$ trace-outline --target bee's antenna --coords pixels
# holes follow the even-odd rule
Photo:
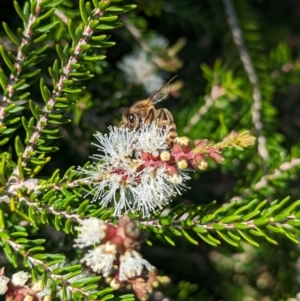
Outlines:
[[[168,81],[168,82],[164,85],[169,84],[179,75],[176,75]]]

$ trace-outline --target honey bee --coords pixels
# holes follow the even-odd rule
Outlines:
[[[129,128],[130,130],[137,129],[141,126],[142,123],[149,125],[156,121],[157,121],[158,127],[164,130],[168,127],[169,131],[166,143],[171,147],[175,138],[177,137],[176,126],[174,119],[171,113],[168,109],[164,108],[159,109],[155,110],[155,104],[156,104],[166,98],[169,93],[170,89],[170,82],[176,77],[174,77],[155,93],[150,96],[146,99],[142,100],[136,102],[129,108],[124,109],[122,116],[122,121],[120,125],[123,128]]]

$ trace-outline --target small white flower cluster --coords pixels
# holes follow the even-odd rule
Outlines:
[[[116,271],[116,267],[114,265],[118,257],[117,249],[115,245],[108,242],[102,245],[101,245],[90,251],[82,258],[81,263],[85,263],[86,265],[90,267],[93,272],[98,273],[106,277],[110,276]],[[124,254],[119,256],[120,263],[119,264],[119,273],[118,280],[122,282],[136,277],[141,276],[145,267],[149,271],[153,270],[154,268],[147,260],[143,259],[141,255],[135,250],[127,250]]]
[[[118,246],[110,241],[101,244],[101,239],[95,244],[99,244],[93,249],[88,251],[81,260],[81,263],[83,263],[90,268],[93,272],[98,273],[106,277],[112,276],[114,273],[118,273],[118,280],[121,282],[137,277],[141,276],[144,268],[149,271],[153,270],[154,268],[147,260],[143,259],[141,255],[136,251],[132,249],[127,249],[122,255],[119,250],[123,250],[124,246]],[[104,233],[103,230],[98,227],[98,231],[102,233],[100,235],[96,233],[97,231],[93,227],[96,223],[96,218],[92,217],[83,221],[77,229],[79,232],[78,238],[75,240],[79,246],[83,245],[88,246],[94,245],[95,240],[91,240],[88,244],[86,237],[92,237],[93,235],[100,237]],[[104,221],[98,220],[101,225],[106,223]],[[116,241],[120,242],[120,239]]]
[[[124,72],[129,83],[138,84],[143,85],[147,93],[151,94],[159,89],[163,86],[164,82],[163,78],[157,74],[158,69],[149,55],[143,50],[139,50],[139,51],[129,55],[125,56],[117,66]]]
[[[28,272],[21,271],[12,275],[11,281],[14,286],[18,286],[21,287],[25,286],[26,282],[28,281],[31,276]]]
[[[104,277],[108,277],[111,273],[113,270],[113,264],[116,259],[117,251],[117,249],[115,245],[108,242],[106,244],[100,245],[94,249],[89,251],[83,258],[80,263],[84,263],[91,268],[93,272],[99,273],[103,275]]]
[[[11,279],[5,276],[4,275],[4,269],[1,269],[0,282],[0,295],[2,295],[6,293],[8,289],[7,283],[8,285],[9,281],[15,287],[24,287],[31,276],[28,272],[20,271],[12,275]]]
[[[164,131],[154,123],[149,126],[143,125],[139,130],[133,131],[116,127],[109,127],[109,134],[105,134],[97,133],[95,136],[98,141],[96,145],[101,153],[97,154],[92,157],[96,162],[84,168],[79,168],[79,173],[82,173],[94,188],[91,192],[94,194],[93,201],[100,199],[101,206],[107,206],[112,202],[115,209],[114,215],[120,215],[125,212],[129,212],[142,211],[143,216],[147,216],[157,208],[161,208],[167,204],[173,196],[180,194],[180,190],[185,188],[183,182],[190,178],[182,172],[175,177],[175,179],[168,174],[164,165],[158,166],[149,166],[140,168],[143,163],[141,156],[142,152],[158,155],[167,148],[166,141],[168,134],[168,130]]]
[[[120,256],[120,260],[119,279],[121,281],[125,281],[135,277],[137,277],[141,275],[144,268],[145,268],[149,271],[153,270],[154,268],[148,261],[142,258],[141,253],[140,255],[137,251],[131,250],[129,252],[129,250],[124,253],[125,254]]]
[[[1,275],[0,278],[0,295],[1,295],[5,294],[8,289],[7,284],[10,280],[9,278],[3,275]]]
[[[105,222],[97,218],[93,217],[90,218],[82,221],[81,226],[79,227],[75,227],[75,229],[80,232],[79,233],[78,238],[74,240],[76,244],[74,246],[81,248],[82,248],[96,244],[100,243],[101,241],[105,236],[106,225]]]

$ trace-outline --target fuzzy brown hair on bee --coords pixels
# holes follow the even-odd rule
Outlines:
[[[176,77],[174,77],[155,93],[150,96],[146,99],[135,102],[130,108],[126,108],[123,112],[122,117],[122,121],[120,125],[123,128],[127,128],[131,130],[140,128],[139,127],[143,124],[149,125],[156,121],[159,127],[163,129],[163,130],[168,128],[169,132],[166,143],[171,147],[175,138],[177,137],[176,126],[174,119],[170,111],[164,108],[158,109],[156,110],[154,105],[159,102],[166,98],[169,93],[170,89],[170,82]]]

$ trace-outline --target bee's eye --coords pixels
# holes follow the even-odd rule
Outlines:
[[[128,119],[131,124],[134,123],[135,119],[135,115],[131,113],[131,114],[128,115]]]

